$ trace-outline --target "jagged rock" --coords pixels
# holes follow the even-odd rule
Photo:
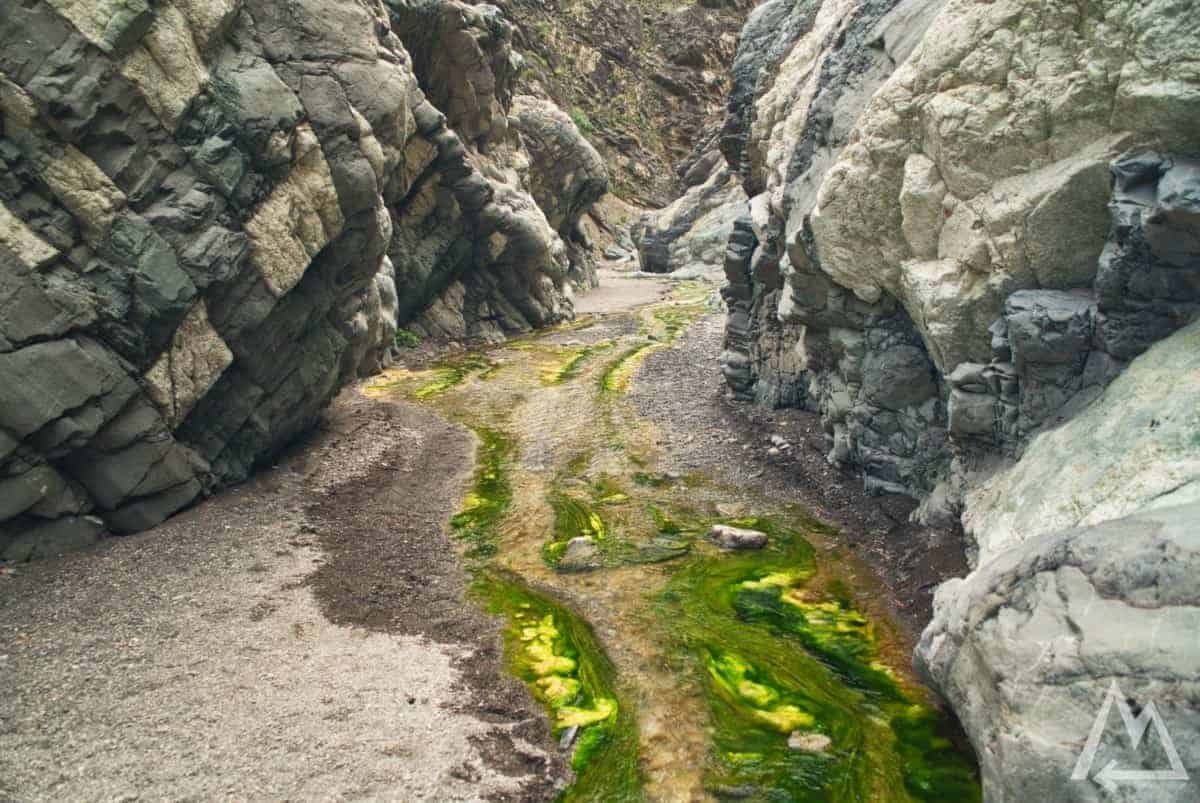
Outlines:
[[[1111,209],[1113,221],[1111,236],[1100,260],[1096,284],[1102,321],[1098,333],[1106,351],[1119,359],[1131,359],[1196,316],[1200,300],[1200,160],[1165,156],[1152,152],[1131,155],[1113,165],[1115,184]]]
[[[509,122],[520,59],[512,48],[510,25],[495,7],[440,0],[326,4],[315,0],[81,4],[72,0],[40,0],[0,7],[0,484],[5,493],[0,516],[0,550],[20,541],[22,556],[44,554],[27,533],[43,532],[60,545],[92,541],[92,512],[112,531],[127,532],[151,526],[206,492],[246,477],[255,465],[311,426],[341,385],[386,363],[398,324],[420,333],[494,338],[564,319],[571,314],[567,249],[555,226],[567,231],[595,196],[598,159],[571,127],[535,161]],[[534,200],[535,178],[556,218],[553,226]],[[540,118],[565,118],[541,107]]]
[[[1034,437],[1019,462],[967,495],[963,523],[977,550],[977,562],[981,564],[1022,541],[1052,531],[1093,524],[1131,514],[1150,505],[1159,508],[1200,499],[1200,425],[1194,401],[1200,397],[1200,321],[1158,343],[1135,361],[1090,405],[1065,424]]]
[[[973,744],[980,763],[985,799],[1001,801],[1034,800],[1138,801],[1148,799],[1183,802],[1195,798],[1194,783],[1118,784],[1107,790],[1098,776],[1108,761],[1117,761],[1122,770],[1167,770],[1172,766],[1160,736],[1152,727],[1138,749],[1131,749],[1121,718],[1110,710],[1102,748],[1082,781],[1071,779],[1113,681],[1125,697],[1143,708],[1153,702],[1181,756],[1195,755],[1200,746],[1200,644],[1195,635],[1200,625],[1200,541],[1197,537],[1200,504],[1144,510],[1131,517],[1050,533],[1062,519],[1058,517],[1012,548],[996,554],[965,579],[949,581],[936,591],[933,621],[924,632],[916,653],[916,666],[951,704]]]
[[[759,531],[718,524],[711,527],[708,534],[708,539],[724,550],[735,550],[762,549],[767,545],[769,539],[766,533]]]
[[[632,227],[632,236],[637,245],[642,270],[652,273],[670,273],[690,268],[704,274],[719,275],[723,268],[727,245],[736,221],[746,213],[746,196],[736,176],[728,169],[718,148],[718,131],[713,129],[695,148],[679,169],[688,187],[685,193],[668,206],[641,216]]]
[[[751,197],[748,219],[731,234],[726,266],[730,312],[722,364],[734,396],[770,405],[801,405],[822,414],[834,461],[858,464],[868,484],[923,496],[946,470],[953,449],[983,447],[1013,452],[1028,435],[1076,410],[1119,370],[1121,362],[1195,316],[1193,272],[1198,260],[1192,159],[1155,152],[1117,155],[1142,143],[1187,148],[1200,108],[1194,78],[1174,78],[1171,46],[1187,49],[1190,34],[1176,30],[1163,51],[1107,49],[1106,41],[1134,41],[1174,13],[1168,1],[1136,7],[1114,1],[1095,8],[1057,7],[1034,20],[1023,0],[979,4],[956,0],[839,0],[797,5],[783,1],[760,4],[743,29],[720,147]],[[890,353],[919,364],[921,351],[931,368],[933,406],[886,400],[880,372]],[[960,364],[987,365],[997,388],[956,388],[974,395],[950,394],[947,378]],[[1035,107],[1055,123],[1030,136],[1027,124]],[[1043,65],[1039,40],[1057,41],[1062,58]],[[1077,296],[1071,322],[1052,322],[1069,296]],[[1174,113],[1154,99],[1160,94],[1179,99]],[[1110,224],[1110,163],[1117,180]],[[1154,230],[1161,255],[1147,245]]]

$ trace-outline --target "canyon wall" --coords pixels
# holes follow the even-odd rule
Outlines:
[[[18,561],[91,543],[104,533],[143,530],[220,486],[238,480],[311,426],[341,385],[386,363],[398,325],[424,337],[497,338],[571,317],[572,286],[594,282],[586,256],[561,240],[608,184],[604,166],[570,119],[547,103],[513,96],[521,61],[511,47],[512,29],[495,8],[442,0],[341,2],[243,0],[95,3],[40,0],[0,5],[0,558]]]
[[[868,489],[917,497],[924,521],[963,522],[972,575],[942,587],[917,662],[959,713],[980,756],[988,799],[1136,799],[1102,779],[1070,784],[1071,754],[1077,755],[1113,678],[1132,699],[1154,699],[1182,742],[1197,745],[1200,643],[1186,634],[1200,626],[1194,572],[1200,488],[1200,420],[1197,416],[1196,318],[1200,303],[1200,34],[1196,0],[1049,2],[1026,0],[769,0],[755,8],[741,34],[719,148],[724,157],[696,187],[736,173],[746,195],[722,256],[729,312],[722,366],[732,395],[762,405],[804,407],[822,416],[830,462],[856,469]],[[681,258],[662,260],[669,271],[685,267],[708,214],[711,195],[697,190],[646,221],[640,248]],[[1176,784],[1163,799],[1189,799],[1196,787]],[[1146,769],[1163,755],[1143,755]]]

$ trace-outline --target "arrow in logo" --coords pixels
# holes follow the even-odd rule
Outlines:
[[[1150,724],[1154,723],[1156,732],[1170,763],[1170,770],[1117,770],[1115,760],[1110,760],[1093,778],[1112,794],[1119,783],[1142,781],[1188,781],[1189,777],[1163,720],[1152,701],[1145,706],[1138,716],[1134,716],[1115,678],[1111,683],[1083,750],[1071,776],[1071,780],[1087,780],[1114,700],[1135,752],[1138,748]]]

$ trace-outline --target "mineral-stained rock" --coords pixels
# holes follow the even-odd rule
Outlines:
[[[1130,744],[1122,718],[1104,702],[1115,681],[1121,694],[1119,705],[1135,705],[1139,713],[1153,703],[1180,757],[1195,755],[1200,747],[1200,641],[1195,637],[1200,624],[1200,504],[1157,507],[1117,520],[1033,536],[983,564],[964,580],[948,581],[937,591],[933,621],[923,634],[916,656],[917,666],[952,705],[973,744],[980,763],[985,800],[1194,801],[1195,781],[1123,783],[1107,788],[1102,773],[1110,760],[1123,771],[1165,772],[1173,767],[1161,733],[1151,726],[1144,739]],[[1100,747],[1091,765],[1080,758],[1101,712],[1108,711]]]
[[[859,466],[868,485],[921,496],[931,491],[957,449],[1015,452],[1031,434],[1076,410],[1133,356],[1195,317],[1200,256],[1194,132],[1200,111],[1200,81],[1172,55],[1196,47],[1193,30],[1160,25],[1180,12],[1170,0],[1139,4],[1113,0],[1086,7],[1012,0],[826,0],[815,3],[767,2],[752,12],[739,45],[720,148],[750,196],[746,217],[731,233],[725,263],[730,307],[722,365],[734,396],[771,405],[800,405],[821,413],[830,439],[830,459]],[[924,359],[930,382],[888,393],[884,364],[895,361],[914,368]],[[962,363],[987,366],[992,387],[955,388],[947,378]],[[704,210],[695,199],[670,210],[673,218],[686,221]],[[1053,42],[1054,58],[1046,60],[1042,41]],[[1131,50],[1107,46],[1116,41],[1139,43]]]
[[[398,324],[450,337],[498,337],[570,316],[567,249],[561,239],[595,197],[602,166],[571,126],[545,147],[541,172],[511,125],[513,79],[520,67],[507,23],[495,8],[443,0],[390,3],[243,0],[97,3],[37,0],[0,5],[0,514],[0,550],[23,559],[91,541],[105,528],[124,533],[151,526],[204,493],[247,476],[254,466],[309,427],[342,384],[385,363]],[[538,119],[561,122],[565,116],[543,107]],[[552,226],[530,192],[536,191],[555,220]]]

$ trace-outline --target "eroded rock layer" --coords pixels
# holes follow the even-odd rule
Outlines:
[[[558,232],[569,229],[607,182],[604,170],[568,118],[556,117],[560,141],[549,157],[543,145],[528,150],[510,117],[518,59],[511,49],[508,25],[493,8],[455,2],[260,0],[82,3],[50,1],[0,4],[0,558],[19,560],[90,542],[104,532],[145,529],[219,485],[244,479],[255,464],[310,427],[340,385],[386,361],[397,327],[447,337],[496,337],[570,317],[569,257]],[[587,178],[585,186],[539,193],[575,164]]]

